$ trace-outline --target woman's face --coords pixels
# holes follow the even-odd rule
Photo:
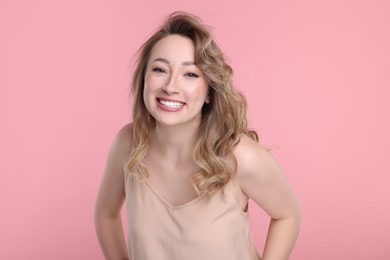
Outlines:
[[[194,63],[194,55],[195,51],[193,42],[188,38],[178,35],[170,35],[160,40],[153,48],[146,67],[143,96],[145,104],[150,114],[156,119],[156,123],[162,125],[180,125],[187,124],[197,126],[200,124],[202,107],[206,101],[208,104],[208,85],[207,80],[201,71]]]

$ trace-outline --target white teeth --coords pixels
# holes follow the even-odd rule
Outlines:
[[[159,100],[160,103],[170,108],[179,108],[183,106],[184,104],[179,102],[167,101],[163,100]]]

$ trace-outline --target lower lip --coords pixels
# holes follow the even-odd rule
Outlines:
[[[164,105],[159,102],[159,100],[157,100],[157,105],[158,103],[159,108],[167,112],[177,112],[182,110],[185,105],[185,103],[183,106],[176,108],[172,108]]]

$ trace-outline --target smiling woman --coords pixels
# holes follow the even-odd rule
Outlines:
[[[266,149],[258,143],[257,133],[247,128],[245,97],[233,87],[231,79],[232,69],[225,61],[222,53],[214,41],[211,34],[198,18],[186,13],[178,12],[169,16],[163,26],[141,47],[137,67],[133,78],[132,89],[134,97],[133,120],[119,131],[111,146],[95,208],[95,221],[98,238],[103,252],[107,259],[162,260],[200,259],[249,260],[261,259],[255,248],[249,228],[248,215],[248,200],[252,199],[270,216],[271,221],[262,259],[287,259],[293,248],[299,230],[300,212],[297,201],[276,161]],[[128,219],[128,244],[126,247],[120,214],[125,199]]]
[[[145,105],[147,109],[156,121],[157,126],[167,125],[184,127],[184,124],[194,124],[189,128],[198,127],[201,121],[201,110],[208,96],[208,84],[203,74],[194,62],[194,43],[188,38],[178,35],[170,35],[160,40],[153,48],[146,68],[144,88],[144,97]]]

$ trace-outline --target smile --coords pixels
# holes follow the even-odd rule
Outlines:
[[[174,101],[169,101],[158,99],[158,102],[163,105],[169,108],[173,108],[172,109],[183,107],[182,106],[185,104],[180,102]]]

